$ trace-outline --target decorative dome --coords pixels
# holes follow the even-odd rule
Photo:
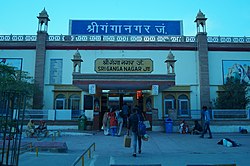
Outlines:
[[[43,18],[48,18],[49,16],[47,13],[46,9],[45,11],[45,7],[42,12],[40,12],[38,17]]]
[[[171,53],[171,49],[167,57],[167,60],[174,60],[175,57],[174,56],[172,52]]]
[[[78,48],[76,52],[74,55],[74,59],[81,59],[81,56],[78,50]]]
[[[201,11],[200,9],[196,17],[197,18],[205,18],[205,14],[201,12]]]

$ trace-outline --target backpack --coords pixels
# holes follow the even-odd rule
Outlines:
[[[139,115],[137,115],[138,117],[138,135],[140,136],[144,136],[146,133],[146,126],[143,122],[143,121],[140,120]]]

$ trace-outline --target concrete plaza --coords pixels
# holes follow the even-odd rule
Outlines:
[[[196,135],[174,133],[154,132],[149,132],[150,137],[149,141],[143,141],[142,154],[137,154],[137,158],[132,156],[132,148],[125,148],[123,145],[123,136],[120,137],[104,136],[102,132],[82,133],[76,131],[74,132],[62,132],[62,136],[53,141],[62,141],[67,143],[68,149],[68,153],[59,153],[43,151],[38,153],[38,158],[35,152],[27,152],[24,154],[20,155],[19,162],[19,166],[70,166],[80,154],[90,146],[94,141],[96,145],[96,149],[90,160],[86,154],[85,159],[85,165],[92,166],[129,165],[151,165],[174,166],[199,165],[226,165],[235,164],[238,166],[250,166],[250,134],[230,133],[213,133],[213,139],[207,139],[205,134],[203,139]],[[218,145],[217,142],[224,138],[229,138],[242,145],[238,147],[227,147],[222,145]],[[37,141],[35,138],[24,138],[23,141]],[[50,137],[42,141],[52,141]],[[77,165],[81,165],[81,161],[80,163]]]

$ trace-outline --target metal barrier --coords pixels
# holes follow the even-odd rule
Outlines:
[[[24,152],[33,151],[31,150],[35,148],[31,146],[33,145],[32,144],[30,141],[29,143],[22,145],[20,149],[23,149],[21,148],[26,146],[29,147],[24,149],[26,150],[22,150],[20,153],[20,155],[26,153]]]
[[[48,110],[37,110],[27,109],[24,114],[25,115],[24,119],[27,120],[31,119],[36,120],[48,120]]]
[[[93,146],[93,151],[95,151],[95,143],[92,143],[89,148],[82,153],[74,162],[71,166],[76,166],[80,161],[81,160],[82,162],[82,166],[84,166],[85,157],[84,159],[84,157],[87,152],[88,154],[88,158],[91,158],[91,149]]]
[[[24,115],[25,115],[24,118],[26,120],[31,120],[29,119],[38,120],[49,120],[50,116],[49,118],[49,110],[35,109],[26,109]],[[71,111],[71,120],[77,120],[79,117],[84,111],[82,110],[68,110]],[[51,116],[54,118],[56,117]],[[54,114],[56,114],[55,111]],[[56,120],[55,118],[54,120]]]
[[[225,109],[221,110],[212,110],[212,119],[217,120],[234,120],[249,119],[249,111],[244,109],[243,110],[241,109],[242,110],[238,109],[240,110],[235,109],[229,110],[231,109]]]
[[[26,152],[35,150],[36,154],[36,157],[38,157],[39,147],[33,147],[31,142],[30,142],[26,144],[25,144],[20,147],[20,149],[24,149],[22,147],[28,146],[30,148],[27,148],[24,150],[20,152],[20,154],[24,154]],[[56,140],[56,136],[60,137],[61,135],[61,131],[52,131],[50,132],[54,132],[50,134],[45,137],[41,138],[37,137],[37,140],[40,141],[47,137],[52,136],[52,141]],[[2,152],[0,152],[0,153],[4,153]]]
[[[61,136],[61,131],[60,130],[56,131],[49,130],[45,131],[49,133],[47,135],[46,132],[44,137],[40,137],[40,134],[37,138],[38,141],[42,141],[42,140],[51,136],[52,137],[52,141],[56,140],[56,136],[59,137]]]

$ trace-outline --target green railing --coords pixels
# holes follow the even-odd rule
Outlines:
[[[22,146],[19,148],[23,151],[20,151],[20,155],[21,155],[29,151],[33,151],[31,150],[35,148],[32,147],[32,142],[28,142],[28,143],[22,145]],[[22,149],[23,149],[24,150],[22,150]]]
[[[89,147],[89,148],[84,151],[74,162],[71,166],[75,166],[81,161],[82,162],[82,166],[84,166],[85,158],[85,156],[88,152],[88,158],[91,158],[91,151],[92,153],[91,149],[93,148],[93,151],[95,151],[95,143],[92,143]]]

